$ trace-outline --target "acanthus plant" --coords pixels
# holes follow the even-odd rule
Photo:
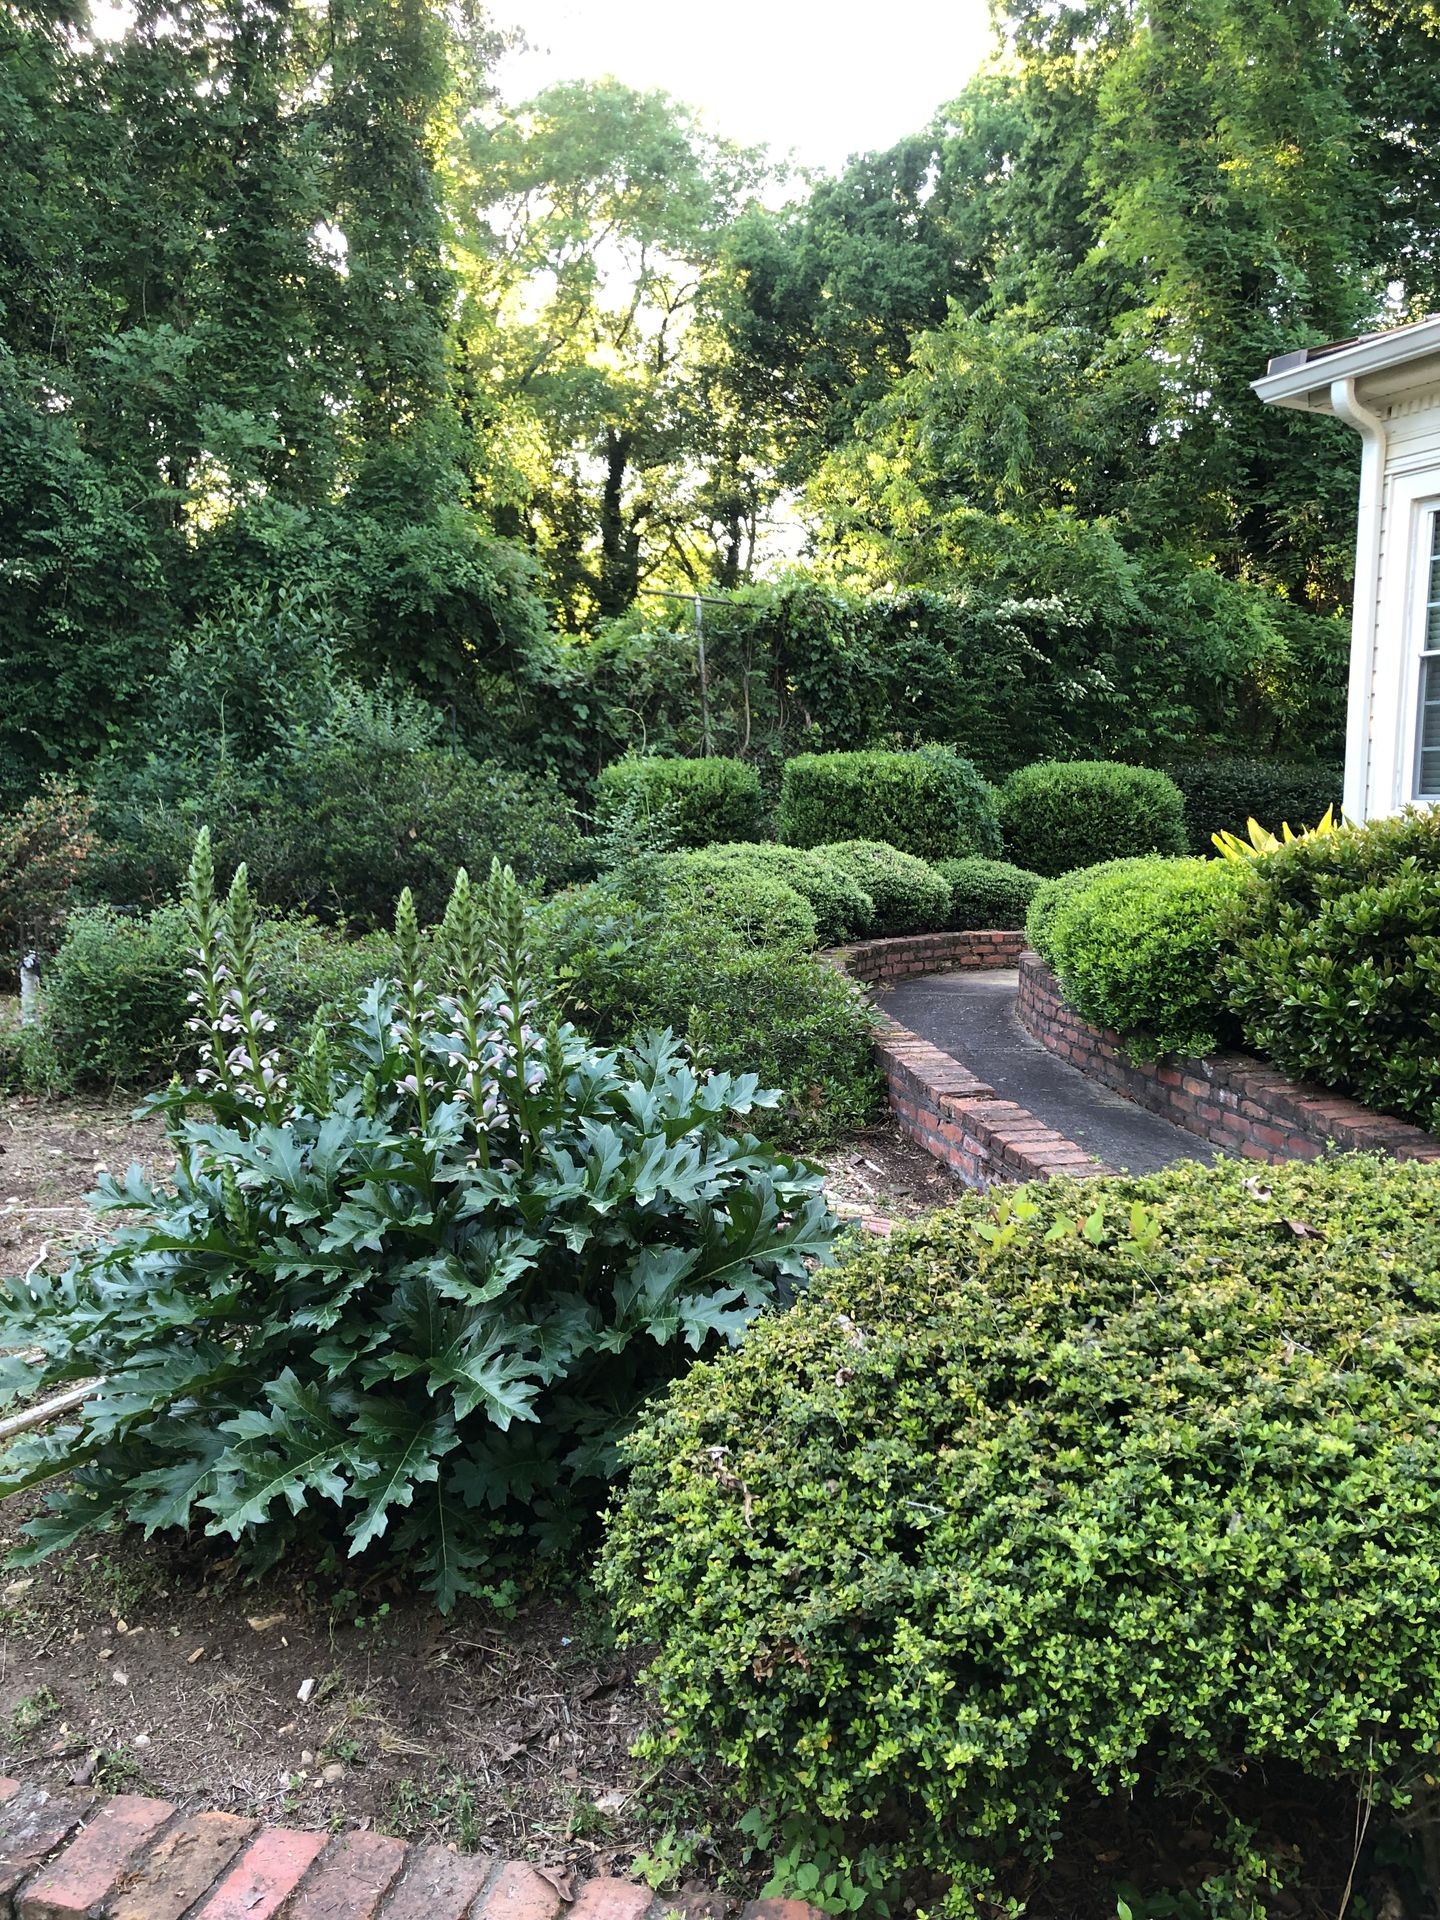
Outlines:
[[[608,1053],[541,1011],[546,991],[520,887],[498,863],[482,887],[459,875],[441,927],[423,937],[408,892],[396,914],[397,976],[370,986],[343,1043],[317,1029],[305,1053],[287,1059],[262,1005],[254,911],[243,867],[221,903],[204,834],[199,837],[185,897],[194,943],[192,1007],[204,1061],[196,1089],[161,1093],[175,1161],[168,1182],[101,1176],[97,1210],[144,1216],[82,1254],[61,1278],[35,1271],[10,1286],[0,1318],[1,1374],[7,1399],[98,1379],[74,1424],[17,1439],[0,1462],[0,1492],[55,1483],[17,1558],[36,1560],[94,1528],[192,1529],[232,1537],[258,1566],[328,1529],[352,1556],[385,1540],[447,1610],[461,1594],[483,1590],[525,1550],[560,1546],[602,1500],[641,1402],[699,1353],[736,1340],[752,1318],[829,1253],[836,1228],[815,1171],[738,1131],[735,1117],[778,1101],[751,1076],[700,1072],[668,1032]]]

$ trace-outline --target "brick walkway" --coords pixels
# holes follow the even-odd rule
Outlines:
[[[737,1903],[696,1885],[675,1896],[654,1896],[648,1887],[613,1877],[577,1882],[568,1896],[527,1863],[409,1844],[368,1831],[328,1834],[262,1826],[256,1821],[225,1813],[183,1814],[171,1803],[137,1796],[97,1796],[82,1792],[53,1793],[0,1778],[0,1920],[562,1920],[658,1920],[675,1913],[687,1920],[729,1920]],[[822,1920],[818,1911],[799,1901],[768,1900],[745,1904],[739,1920]]]

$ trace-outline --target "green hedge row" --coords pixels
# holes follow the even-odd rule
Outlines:
[[[1433,1130],[1440,1130],[1440,809],[1413,809],[1400,816],[1306,838],[1249,861],[1141,858],[1114,862],[1051,879],[1036,891],[1027,914],[1027,938],[1056,971],[1068,1000],[1087,1020],[1119,1031],[1137,1057],[1204,1052],[1240,1041],[1288,1072]]]

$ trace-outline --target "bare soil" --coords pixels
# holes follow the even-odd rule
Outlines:
[[[896,1222],[914,1219],[955,1202],[966,1190],[956,1176],[902,1132],[893,1117],[888,1115],[866,1130],[815,1156],[826,1172],[826,1191],[837,1213],[847,1220],[887,1219]]]

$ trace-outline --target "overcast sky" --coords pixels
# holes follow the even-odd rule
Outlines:
[[[610,75],[637,88],[658,87],[704,110],[714,131],[794,157],[803,165],[838,169],[850,153],[884,147],[924,125],[937,107],[954,96],[979,67],[991,44],[987,0],[914,0],[887,7],[874,0],[724,0],[718,5],[682,0],[490,0],[496,24],[520,26],[535,50],[507,57],[499,76],[505,98],[516,102],[554,81]]]

